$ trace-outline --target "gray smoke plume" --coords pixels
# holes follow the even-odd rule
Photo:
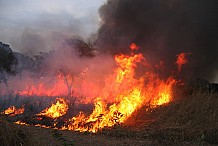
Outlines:
[[[126,52],[127,49],[130,43],[134,42],[140,46],[143,53],[150,56],[150,60],[156,62],[164,59],[166,67],[172,68],[172,64],[175,66],[176,55],[182,52],[188,52],[192,53],[189,58],[189,64],[185,66],[181,76],[189,79],[195,77],[201,77],[210,80],[214,80],[218,71],[218,4],[218,0],[148,0],[108,0],[107,3],[100,8],[100,16],[102,20],[102,25],[98,31],[98,36],[96,42],[96,46],[103,50],[114,54]]]
[[[85,39],[89,38],[89,35],[96,32],[98,28],[99,20],[98,13],[98,9],[104,1],[102,0],[66,0],[62,1],[56,0],[36,0],[38,1],[20,0],[18,2],[15,0],[6,1],[4,0],[0,0],[0,41],[10,45],[14,51],[17,51],[26,55],[33,56],[41,51],[46,52],[54,49],[54,48],[61,38],[66,37],[79,36]]]

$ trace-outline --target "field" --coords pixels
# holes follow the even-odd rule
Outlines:
[[[40,145],[47,146],[62,146],[60,145],[69,146],[73,145],[84,146],[119,146],[130,146],[134,145],[139,146],[146,145],[144,146],[163,145],[188,145],[192,146],[203,145],[218,145],[218,93],[200,90],[184,90],[188,92],[178,92],[174,94],[175,100],[168,104],[154,108],[150,108],[145,105],[132,114],[132,116],[123,124],[115,126],[111,128],[105,128],[94,134],[94,133],[83,132],[83,133],[71,131],[63,131],[38,127],[21,125],[17,125],[13,123],[13,119],[1,114],[0,131],[0,145],[5,146],[30,146],[28,145],[36,146]]]

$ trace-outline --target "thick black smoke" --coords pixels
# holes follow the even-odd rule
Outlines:
[[[140,46],[142,51],[156,61],[163,59],[168,67],[175,62],[176,55],[182,52],[191,52],[192,54],[189,58],[189,64],[184,67],[183,74],[186,78],[201,77],[210,80],[214,79],[218,70],[218,0],[108,0],[107,3],[100,8],[100,16],[102,20],[102,25],[98,32],[98,36],[96,42],[95,42],[98,47],[113,54],[121,53],[126,51],[128,46],[131,42],[134,42]]]

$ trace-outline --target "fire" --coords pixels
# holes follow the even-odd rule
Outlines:
[[[15,91],[18,93],[22,96],[66,96],[68,93],[68,88],[64,79],[63,75],[62,74],[58,74],[54,80],[54,83],[51,85],[45,83],[50,82],[45,79],[40,79],[38,84],[31,83],[27,88],[21,91]],[[69,76],[65,77],[68,78],[69,78]]]
[[[68,106],[66,102],[63,98],[59,98],[55,99],[58,101],[54,104],[52,102],[52,106],[49,108],[47,108],[40,113],[36,115],[40,116],[46,116],[52,118],[58,118],[66,114],[67,110],[68,110]]]
[[[171,77],[168,78],[166,82],[159,79],[158,75],[153,72],[147,72],[144,76],[137,79],[135,77],[135,69],[138,63],[146,62],[146,60],[142,54],[133,54],[129,55],[125,55],[123,54],[115,56],[115,60],[117,64],[117,68],[114,70],[114,74],[110,76],[105,80],[106,86],[102,90],[102,95],[99,95],[95,103],[95,107],[91,115],[87,116],[84,113],[80,112],[79,115],[69,120],[70,124],[62,129],[66,129],[80,131],[96,132],[101,129],[105,127],[111,127],[117,124],[124,123],[131,115],[135,111],[139,108],[144,104],[149,102],[154,107],[164,104],[169,103],[172,99],[172,87],[176,81]],[[103,100],[107,101],[108,98],[110,101],[114,101],[114,103],[108,106]],[[135,49],[129,48],[133,50]]]
[[[137,50],[140,48],[134,43],[130,43],[132,44],[129,46],[132,51]]]
[[[152,101],[152,104],[150,105],[156,106],[165,104],[170,102],[171,100],[172,102],[172,87],[176,82],[176,80],[171,77],[169,77],[166,82],[160,80],[156,80],[160,83],[157,83],[160,85],[156,86],[156,88],[154,87],[156,91],[158,91],[154,97]]]
[[[24,106],[20,107],[22,108],[17,108],[14,106],[10,106],[10,107],[1,113],[2,114],[13,116],[21,114],[25,113],[24,112]]]
[[[180,72],[183,65],[188,63],[188,61],[186,57],[188,57],[186,56],[192,54],[190,53],[181,53],[177,55],[177,59],[176,63],[178,66],[178,71]]]
[[[92,83],[90,83],[84,80],[81,81],[81,86],[83,90],[78,90],[84,93],[82,95],[89,95],[79,102],[87,103],[94,102],[94,108],[91,114],[87,116],[84,112],[80,112],[77,116],[73,117],[66,121],[64,126],[61,129],[73,130],[82,132],[87,131],[94,133],[106,127],[112,127],[117,124],[121,124],[125,122],[135,111],[144,105],[148,105],[149,104],[151,108],[155,108],[161,105],[167,104],[173,100],[173,92],[172,87],[177,81],[171,75],[166,79],[161,79],[155,70],[147,59],[140,53],[135,55],[134,51],[140,49],[136,44],[132,43],[129,47],[130,47],[131,51],[130,55],[124,54],[116,55],[115,57],[116,67],[111,75],[107,76],[104,81],[104,86],[100,87]],[[36,95],[40,96],[47,95],[55,96],[64,95],[69,95],[69,92],[76,89],[69,88],[68,81],[66,86],[66,80],[71,81],[71,86],[73,83],[71,79],[72,76],[67,75],[64,82],[63,76],[59,76],[56,81],[54,87],[56,88],[46,88],[45,84],[40,85],[36,86],[32,86],[28,92],[21,92],[21,95]],[[68,106],[66,102],[63,98],[58,98],[56,103],[51,105],[51,107],[44,110],[36,116],[46,116],[55,119],[65,115],[68,109]],[[181,53],[178,57],[177,61],[178,67],[180,71],[183,64],[187,63],[187,59],[185,58],[188,53]],[[144,74],[139,77],[138,76],[135,70],[139,64],[143,66],[147,69]],[[86,69],[86,72],[90,71]]]
[[[20,121],[15,121],[17,122],[13,122],[16,124],[30,126],[24,122]]]

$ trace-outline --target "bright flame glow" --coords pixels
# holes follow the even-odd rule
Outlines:
[[[62,116],[65,115],[68,109],[68,105],[67,104],[63,98],[57,98],[57,101],[54,105],[52,102],[52,106],[49,108],[47,108],[40,113],[36,115],[40,116],[46,116],[52,118],[57,118]]]
[[[22,96],[66,96],[68,93],[68,89],[66,83],[62,74],[58,74],[60,75],[56,76],[55,82],[51,85],[47,85],[46,83],[42,82],[39,81],[39,84],[35,84],[33,83],[30,85],[25,89],[21,91],[16,91]],[[69,76],[66,77],[69,78]]]
[[[10,107],[1,113],[2,114],[13,116],[21,114],[25,113],[24,112],[24,106],[20,107],[22,108],[17,108],[14,106],[10,106]]]
[[[140,48],[134,43],[130,43],[132,44],[129,46],[132,51],[137,50]]]
[[[137,63],[141,63],[142,61],[146,61],[142,54],[133,54],[131,55],[123,55],[123,54],[115,56],[115,60],[117,64],[117,68],[114,70],[114,74],[110,76],[106,79],[106,86],[102,90],[102,94],[97,98],[94,109],[91,115],[87,116],[82,112],[77,116],[70,119],[70,124],[62,129],[66,129],[80,131],[96,132],[101,129],[105,127],[111,127],[117,124],[122,123],[130,117],[133,112],[139,108],[144,104],[150,101],[150,104],[154,107],[164,104],[169,103],[172,99],[172,86],[176,81],[170,76],[167,81],[160,80],[156,74],[152,72],[149,72],[144,76],[138,79],[135,78],[135,70]],[[114,99],[114,103],[109,106],[103,101],[108,99]]]
[[[173,100],[172,97],[173,95],[172,88],[176,81],[172,76],[165,80],[161,79],[147,59],[141,54],[134,54],[133,50],[134,51],[140,48],[135,44],[133,43],[129,46],[132,51],[129,56],[124,54],[114,56],[117,67],[113,71],[113,73],[106,78],[104,82],[104,86],[100,88],[94,84],[85,81],[81,82],[84,93],[94,93],[87,96],[84,100],[80,100],[85,103],[94,101],[94,106],[93,112],[89,115],[85,115],[85,113],[81,112],[76,116],[69,119],[66,126],[61,128],[64,129],[79,131],[83,132],[85,131],[94,132],[94,133],[100,130],[105,127],[111,127],[117,124],[124,123],[132,114],[135,111],[144,105],[150,104],[151,109],[161,105],[166,104]],[[53,88],[46,88],[45,84],[40,84],[37,86],[32,86],[28,90],[21,92],[21,95],[31,95],[46,96],[44,95],[53,96],[66,95],[69,93],[69,89],[66,85],[66,83],[63,79],[63,76],[58,76],[57,81]],[[43,115],[52,118],[58,118],[66,114],[68,108],[67,104],[63,98],[59,98],[55,104],[39,113],[38,116]],[[180,53],[183,55],[178,55],[177,63],[178,65],[178,70],[180,70],[183,64],[188,63],[185,57],[187,53]],[[145,67],[146,71],[141,77],[137,77],[135,70],[139,63]],[[69,75],[65,79],[71,80]],[[85,71],[88,72],[87,68]]]
[[[181,53],[177,55],[177,59],[176,63],[178,66],[178,71],[180,72],[183,65],[188,63],[188,61],[186,57],[188,57],[186,56],[192,54],[190,53]]]

